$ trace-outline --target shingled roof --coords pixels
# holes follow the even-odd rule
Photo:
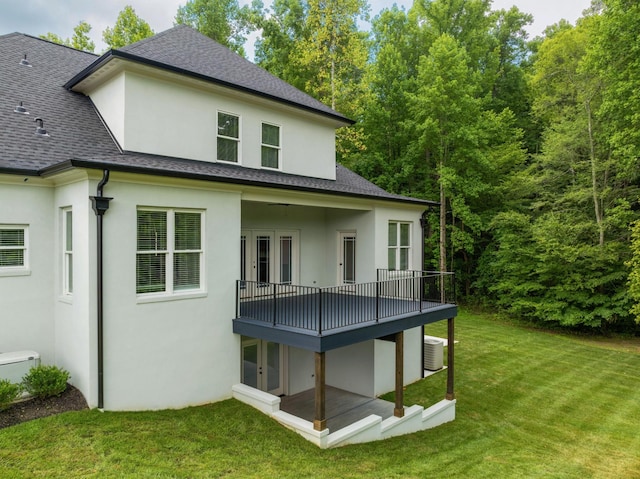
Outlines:
[[[118,171],[268,187],[291,190],[315,192],[423,204],[432,202],[390,194],[342,166],[336,166],[336,180],[321,179],[232,165],[121,151],[105,126],[89,97],[69,90],[63,86],[69,83],[69,78],[78,78],[78,72],[87,72],[98,58],[94,55],[20,33],[0,35],[0,173],[40,176],[45,176],[73,168],[106,169]],[[178,27],[153,37],[125,48],[140,53],[147,47],[160,56],[158,45],[175,42],[177,38],[192,39],[200,49],[202,36],[188,27]],[[35,117],[42,118],[50,137],[40,137],[35,134]],[[287,84],[268,74],[271,79],[271,88],[287,92]],[[22,101],[29,115],[16,113],[14,109]],[[197,54],[184,56],[183,62],[196,62]],[[25,53],[32,66],[28,67],[19,64]],[[303,98],[309,108],[319,102]],[[220,46],[223,57],[232,53]],[[257,75],[248,83],[259,81]],[[228,76],[225,81],[232,81],[233,76]],[[334,111],[320,104],[325,110]]]

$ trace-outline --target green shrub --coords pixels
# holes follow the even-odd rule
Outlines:
[[[0,379],[0,411],[7,409],[20,395],[22,392],[22,386],[11,382],[7,379]]]
[[[67,371],[56,366],[49,366],[41,365],[36,367],[31,368],[28,374],[24,376],[23,380],[24,388],[28,393],[38,398],[44,398],[52,396],[58,396],[66,390],[68,380],[70,376]]]

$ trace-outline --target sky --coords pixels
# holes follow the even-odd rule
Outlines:
[[[102,33],[105,28],[113,26],[120,11],[127,5],[131,5],[138,16],[147,21],[156,33],[172,27],[174,18],[179,6],[185,4],[187,0],[0,0],[0,35],[17,31],[36,36],[50,32],[58,35],[63,38],[70,38],[73,34],[73,29],[82,19],[92,26],[90,36],[96,45],[96,54],[104,51],[106,47],[102,40]],[[534,14],[534,23],[527,29],[531,39],[540,34],[547,26],[564,19],[573,23],[590,4],[590,0],[493,0],[492,6],[494,10],[516,6],[523,12]],[[372,16],[395,3],[408,10],[414,0],[369,0]],[[246,49],[251,58],[252,47],[248,45]],[[240,0],[239,4],[248,4],[249,0]]]

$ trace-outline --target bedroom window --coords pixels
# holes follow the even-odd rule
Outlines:
[[[203,212],[197,211],[146,209],[139,209],[137,213],[136,294],[162,293],[167,294],[177,294],[188,291],[202,291],[203,255]]]
[[[280,127],[270,124],[262,123],[262,133],[261,156],[261,165],[264,167],[277,169],[280,168]]]
[[[72,212],[71,208],[66,208],[62,210],[62,229],[63,235],[62,242],[63,252],[62,250],[63,260],[62,272],[63,276],[63,294],[70,295],[73,293],[73,229]]]
[[[239,144],[240,140],[239,133],[239,117],[228,113],[218,112],[217,141],[217,160],[220,161],[239,163]]]
[[[23,225],[0,225],[0,275],[7,275],[24,273],[28,271],[28,227]]]
[[[389,221],[388,238],[388,270],[406,270],[410,269],[411,234],[411,224],[406,222],[401,222]]]

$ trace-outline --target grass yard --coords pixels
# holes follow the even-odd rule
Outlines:
[[[139,413],[103,413],[92,411],[68,413],[0,430],[0,478],[142,477],[335,478],[423,478],[428,477],[515,478],[640,478],[640,354],[628,349],[612,349],[610,344],[589,343],[564,336],[534,331],[484,315],[466,312],[457,319],[456,372],[457,420],[438,428],[385,441],[322,451],[252,408],[232,400],[183,410]],[[407,388],[405,404],[431,404],[444,397],[446,374],[441,373]],[[445,323],[428,327],[428,334],[446,336]]]

